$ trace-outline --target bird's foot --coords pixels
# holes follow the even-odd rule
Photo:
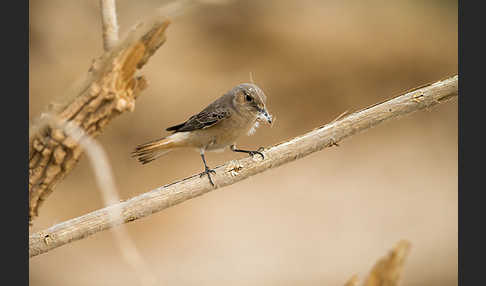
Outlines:
[[[255,151],[245,150],[239,149],[235,149],[237,148],[233,145],[231,145],[231,150],[234,152],[238,152],[250,154],[248,155],[253,158],[256,154],[260,155],[262,157],[262,161],[265,158],[263,154],[261,152],[265,149],[262,147],[259,148]]]
[[[207,167],[205,167],[205,171],[201,173],[200,174],[200,178],[201,178],[205,175],[207,175],[209,180],[209,181],[214,188],[214,184],[210,175],[210,173],[216,174],[216,171]]]
[[[255,154],[256,155],[257,154],[261,156],[263,161],[264,157],[265,158],[263,154],[260,152],[264,150],[264,147],[261,147],[259,148],[255,151],[248,151],[249,156],[253,158]]]

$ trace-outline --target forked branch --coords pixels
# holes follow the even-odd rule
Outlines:
[[[107,124],[116,116],[126,111],[133,111],[135,101],[141,90],[146,89],[147,83],[144,77],[136,75],[136,71],[141,68],[166,40],[165,32],[170,22],[158,16],[149,21],[139,24],[128,35],[125,40],[114,47],[94,61],[86,76],[85,80],[78,89],[63,96],[63,103],[47,113],[53,116],[81,128],[85,133],[91,136],[98,136]],[[83,152],[78,143],[64,133],[62,129],[43,123],[41,119],[29,132],[29,221],[37,216],[39,207],[58,182],[62,179],[73,169]]]
[[[388,120],[435,106],[458,96],[458,75],[450,78],[408,91],[402,95],[345,116],[339,119],[293,139],[276,145],[264,151],[265,160],[261,160],[259,156],[229,162],[215,169],[216,173],[213,177],[216,188],[212,187],[207,180],[200,179],[198,174],[177,182],[163,186],[130,199],[87,214],[58,224],[30,236],[29,241],[29,256],[33,257],[68,243],[81,239],[119,224],[136,220],[211,191],[218,188],[233,184],[254,175],[306,156],[327,147],[335,146],[339,142],[358,133],[366,130]],[[109,214],[113,207],[121,208],[121,219],[113,222]]]

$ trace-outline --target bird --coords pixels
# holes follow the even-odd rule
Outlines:
[[[211,173],[216,174],[214,170],[208,167],[205,157],[206,151],[220,151],[229,147],[230,151],[246,153],[250,156],[260,155],[264,161],[263,147],[253,151],[236,148],[236,140],[245,134],[252,135],[262,121],[272,126],[272,116],[268,111],[266,105],[266,96],[262,89],[253,83],[240,83],[214,101],[198,113],[189,117],[185,122],[166,128],[166,131],[172,132],[170,135],[137,145],[131,155],[137,158],[140,163],[147,164],[175,149],[184,148],[196,149],[200,153],[204,166],[204,171],[199,174],[201,179],[206,174],[210,183],[214,188],[214,183],[211,177]]]

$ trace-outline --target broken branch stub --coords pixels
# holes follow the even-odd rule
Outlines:
[[[94,137],[100,134],[108,123],[116,116],[126,111],[134,111],[135,101],[141,91],[147,87],[147,80],[142,76],[137,76],[136,71],[144,66],[148,60],[166,40],[165,32],[170,22],[168,20],[157,17],[149,22],[139,24],[130,32],[126,38],[111,50],[95,60],[88,72],[85,80],[81,87],[73,94],[66,94],[72,99],[49,113],[64,123],[69,122],[79,127],[87,134]],[[53,190],[56,184],[60,181],[73,169],[83,152],[78,143],[70,137],[54,122],[44,122],[40,120],[36,129],[29,136],[29,223],[38,215],[39,206]]]
[[[366,280],[361,284],[364,286],[398,286],[400,282],[404,267],[405,261],[409,254],[411,246],[410,242],[406,240],[402,240],[397,243],[393,249],[391,249],[387,255],[379,260],[372,269]],[[344,286],[357,286],[359,281],[357,275],[353,275],[351,279]]]
[[[403,272],[405,261],[410,251],[411,245],[410,241],[404,240],[400,240],[396,245],[388,254],[388,255],[380,259],[375,265],[371,271],[367,279],[363,285],[366,286],[397,286],[401,280],[401,276]]]

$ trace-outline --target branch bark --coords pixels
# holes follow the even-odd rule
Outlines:
[[[166,40],[165,32],[170,22],[158,15],[154,18],[139,24],[129,33],[125,40],[95,60],[88,72],[84,81],[78,89],[71,93],[64,94],[65,102],[48,112],[53,116],[63,121],[72,123],[82,129],[87,134],[94,137],[100,134],[108,123],[116,116],[126,111],[134,111],[135,101],[141,90],[146,89],[147,83],[143,76],[136,76],[136,71],[141,68]],[[29,221],[36,217],[41,204],[52,191],[57,183],[61,180],[73,169],[83,152],[78,143],[73,139],[65,134],[63,130],[48,123],[42,122],[42,115],[40,121],[33,126],[29,133]]]
[[[102,23],[102,31],[104,50],[108,51],[115,47],[118,41],[118,27],[115,0],[100,0],[100,7]]]
[[[29,236],[29,256],[32,257],[46,252],[63,245],[86,237],[101,231],[106,230],[118,224],[130,222],[204,194],[218,188],[233,184],[254,175],[306,156],[327,147],[335,146],[339,142],[358,133],[366,130],[388,120],[428,108],[458,97],[458,76],[456,76],[412,90],[394,98],[345,116],[344,117],[291,140],[276,145],[263,152],[266,160],[261,160],[259,156],[231,161],[215,169],[216,174],[212,176],[217,188],[212,188],[207,180],[200,179],[198,174],[177,182],[163,186],[127,200],[61,223]],[[122,208],[122,220],[112,221],[109,216],[110,208]]]

